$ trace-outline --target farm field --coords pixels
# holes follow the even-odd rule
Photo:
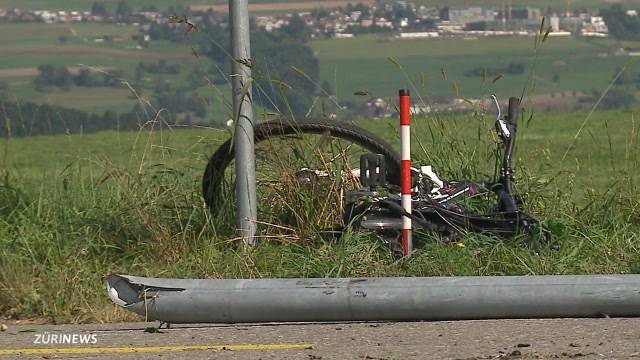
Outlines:
[[[89,65],[99,66],[112,64],[122,66],[129,64],[131,69],[142,60],[159,60],[188,61],[194,58],[191,54],[191,49],[185,44],[171,44],[169,50],[163,41],[155,42],[152,47],[139,49],[135,47],[136,43],[131,39],[132,35],[139,33],[139,28],[134,26],[123,26],[112,24],[96,24],[90,23],[68,24],[56,24],[26,23],[24,24],[0,24],[0,35],[1,53],[0,69],[13,68],[21,68],[33,64],[52,63],[76,65],[82,61],[87,61]],[[108,37],[112,41],[101,41]],[[103,63],[98,63],[99,58]]]
[[[409,86],[415,93],[427,98],[441,96],[479,98],[494,92],[504,97],[520,94],[525,86],[532,96],[561,99],[568,104],[575,104],[581,94],[603,91],[617,72],[630,59],[613,55],[621,46],[634,47],[637,43],[629,42],[620,43],[608,39],[548,38],[535,57],[533,37],[457,38],[410,40],[397,40],[380,36],[368,35],[350,39],[312,40],[311,45],[319,61],[321,83],[327,83],[335,90],[339,101],[351,100],[362,101],[362,96],[354,96],[354,92],[363,93],[370,97],[394,97],[398,88]],[[97,24],[0,24],[0,82],[7,83],[9,95],[42,103],[51,103],[99,113],[110,107],[117,111],[129,111],[136,101],[124,84],[121,91],[106,91],[96,88],[74,89],[70,93],[82,91],[84,100],[79,108],[74,96],[36,91],[33,82],[39,65],[48,64],[78,68],[97,67],[122,70],[124,80],[132,84],[137,63],[163,60],[182,67],[183,76],[163,76],[163,80],[178,86],[189,81],[184,74],[194,68],[203,77],[212,75],[211,61],[204,57],[194,58],[189,41],[183,43],[151,42],[148,48],[136,49],[131,37],[139,31],[135,27]],[[506,74],[493,83],[494,76],[464,76],[468,71],[507,67],[511,64],[523,65],[524,71],[518,74]],[[213,97],[215,102],[225,101],[228,91],[221,91],[204,86],[204,79],[199,93]],[[229,115],[218,112],[209,112],[219,121]],[[630,62],[628,72],[638,73],[637,64]],[[112,42],[95,42],[107,36],[112,38]]]
[[[206,75],[205,70],[212,64],[207,58],[195,58],[188,43],[176,44],[160,41],[153,42],[148,48],[137,48],[131,36],[138,33],[138,27],[107,24],[82,23],[78,24],[47,24],[30,23],[26,24],[0,24],[0,82],[7,84],[9,97],[79,109],[92,113],[103,113],[106,109],[118,112],[128,112],[139,100],[131,92],[128,86],[133,86],[136,66],[142,62],[148,63],[161,61],[181,66],[183,74],[162,76],[162,80],[176,86],[186,83],[188,71],[202,71]],[[73,74],[82,69],[88,69],[92,71],[113,70],[121,71],[122,86],[114,88],[94,87],[74,87],[69,90],[53,89],[46,91],[36,91],[33,81],[39,73],[37,67],[44,64],[68,67]],[[142,78],[148,84],[155,79]],[[108,37],[112,41],[97,41]],[[201,93],[206,94],[207,87],[203,87]]]
[[[425,96],[444,96],[483,97],[495,92],[504,96],[520,94],[526,85],[531,91],[535,83],[535,94],[588,92],[592,90],[602,91],[613,78],[617,70],[629,60],[625,57],[612,55],[620,45],[616,41],[551,37],[546,40],[536,58],[533,37],[450,38],[434,39],[408,40],[388,39],[376,36],[363,36],[351,39],[314,40],[311,44],[320,60],[321,78],[335,87],[339,98],[351,97],[354,92],[366,91],[374,96],[389,97],[408,84],[416,85],[413,89]],[[520,74],[506,74],[494,83],[494,76],[477,76],[473,77],[465,76],[465,72],[475,69],[505,68],[511,63],[524,64],[525,70]],[[630,71],[638,70],[631,66]]]

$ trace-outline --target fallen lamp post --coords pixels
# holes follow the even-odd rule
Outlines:
[[[451,320],[514,318],[602,317],[640,317],[640,275],[568,275],[534,276],[360,278],[278,279],[229,279],[217,280],[148,278],[124,275],[108,275],[107,282],[109,297],[117,304],[146,318],[169,323],[247,323],[280,322],[369,321]]]

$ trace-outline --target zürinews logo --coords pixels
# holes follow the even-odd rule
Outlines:
[[[95,344],[98,342],[95,334],[58,334],[54,333],[44,332],[45,333],[35,334],[34,344],[41,345],[61,344],[70,345],[91,344]]]

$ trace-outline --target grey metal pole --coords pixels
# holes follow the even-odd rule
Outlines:
[[[470,277],[314,279],[189,280],[144,278],[131,276],[110,275],[107,280],[107,287],[110,298],[117,304],[150,319],[176,323],[233,323],[256,322],[319,321],[441,320],[505,318],[542,318],[565,317],[640,316],[640,275],[525,276]]]
[[[236,183],[237,220],[238,229],[245,245],[254,245],[257,225],[256,181],[255,168],[254,139],[254,126],[255,126],[252,101],[250,39],[250,29],[248,7],[248,0],[229,0],[229,12],[231,29],[232,65],[232,91],[235,128],[234,138]]]

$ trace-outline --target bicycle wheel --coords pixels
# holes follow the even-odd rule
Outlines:
[[[384,155],[388,182],[399,185],[399,154],[385,141],[360,127],[342,122],[322,120],[302,120],[294,122],[275,120],[258,124],[254,131],[258,217],[260,221],[273,224],[309,224],[324,228],[334,226],[342,221],[343,196],[345,192],[359,186],[357,171],[360,155],[371,152]],[[206,204],[213,215],[218,215],[226,210],[233,209],[235,204],[234,186],[235,182],[235,168],[233,140],[229,139],[214,152],[208,163],[202,179],[203,194]]]

